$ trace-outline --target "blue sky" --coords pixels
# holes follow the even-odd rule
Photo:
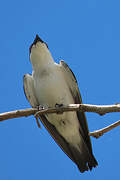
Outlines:
[[[58,1],[54,0],[14,1],[16,0],[7,1],[5,0],[0,2],[0,80],[1,84],[0,89],[0,112],[2,112],[19,109],[29,108],[30,106],[24,95],[23,88],[23,75],[32,71],[31,65],[29,59],[29,47],[37,32],[43,40],[47,42],[54,59],[58,62],[62,58],[67,62],[75,74],[77,79],[82,97],[84,103],[99,104],[113,104],[120,101],[120,88],[119,79],[120,57],[120,2],[111,0],[88,0],[84,1],[78,0],[64,0]],[[120,178],[119,168],[119,159],[120,145],[119,141],[120,135],[120,127],[116,128],[99,139],[98,140],[91,138],[93,146],[94,154],[100,165],[92,171],[80,174],[76,166],[72,162],[60,149],[49,135],[43,126],[41,131],[37,126],[33,116],[26,118],[21,118],[0,122],[0,179],[4,180],[39,179],[53,179],[62,180],[67,179],[71,180],[80,179],[85,180],[87,179],[92,180],[109,178],[109,180],[116,178]],[[120,119],[120,113],[109,114],[102,117],[93,113],[86,113],[90,131],[96,130]]]

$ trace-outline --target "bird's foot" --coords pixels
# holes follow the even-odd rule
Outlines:
[[[55,106],[57,108],[64,106],[62,105],[64,104],[60,104],[56,103]]]
[[[39,105],[36,107],[38,110],[35,114],[34,116],[36,119],[37,124],[40,129],[41,127],[39,118],[39,114],[41,110],[44,110],[44,107],[41,105]]]
[[[40,105],[37,106],[38,111],[45,109],[44,106]]]
[[[55,106],[55,108],[58,108],[58,110],[57,114],[63,114],[63,111],[59,108],[63,107],[63,104],[60,104],[56,103]]]

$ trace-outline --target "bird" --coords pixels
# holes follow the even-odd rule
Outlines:
[[[55,62],[52,56],[48,47],[47,43],[42,40],[37,34],[34,40],[29,49],[30,59],[32,66],[32,74],[25,74],[23,78],[23,86],[25,95],[30,104],[33,108],[40,107],[46,108],[53,107],[60,107],[64,105],[73,104],[82,104],[82,100],[78,86],[76,78],[74,74],[68,65],[62,60],[58,63]],[[52,137],[66,155],[76,164],[78,168],[81,173],[90,170],[98,165],[98,163],[93,154],[91,141],[90,139],[88,126],[85,114],[84,112],[74,111],[68,111],[70,112],[56,113],[52,113],[41,115],[39,116],[40,120],[47,130]]]

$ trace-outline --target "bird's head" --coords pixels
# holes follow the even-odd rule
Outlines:
[[[52,61],[53,61],[51,54],[48,48],[48,46],[37,34],[34,40],[29,49],[30,55],[30,60],[32,64],[33,68],[37,67],[50,63]]]

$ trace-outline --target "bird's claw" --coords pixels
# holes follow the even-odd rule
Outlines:
[[[44,110],[42,109],[46,109],[41,105],[38,105],[37,107],[38,111],[36,112],[34,116],[36,119],[37,124],[40,129],[41,127],[39,120],[39,111]]]
[[[45,109],[44,106],[40,105],[37,106],[38,111]]]
[[[57,114],[63,114],[63,112],[60,108],[64,105],[63,104],[59,104],[57,103],[56,102],[55,107],[59,109],[58,110]]]

